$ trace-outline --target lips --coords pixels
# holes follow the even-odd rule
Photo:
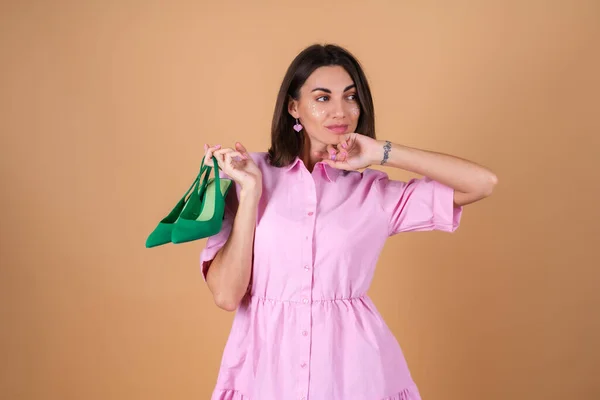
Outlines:
[[[337,134],[341,134],[346,133],[347,129],[348,129],[348,125],[330,125],[325,127],[332,132]]]

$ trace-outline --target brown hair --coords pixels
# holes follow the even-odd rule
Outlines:
[[[298,54],[289,66],[282,83],[278,94],[272,122],[271,135],[271,146],[268,151],[271,165],[279,167],[289,165],[302,151],[305,139],[303,131],[299,132],[292,130],[296,120],[288,113],[288,102],[290,98],[299,99],[300,89],[311,74],[318,68],[325,66],[341,66],[347,71],[356,86],[360,114],[356,132],[375,139],[375,127],[374,108],[370,89],[367,79],[359,62],[350,52],[339,46],[330,44],[326,45],[316,44],[308,47]]]

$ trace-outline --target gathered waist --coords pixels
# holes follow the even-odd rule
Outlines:
[[[248,294],[252,302],[258,302],[281,303],[288,303],[302,305],[306,305],[324,303],[331,303],[340,302],[345,303],[355,301],[361,301],[368,298],[367,293],[359,295],[348,297],[332,298],[316,299],[312,299],[305,297],[300,296],[296,298],[286,299],[281,299],[271,298],[255,294]]]

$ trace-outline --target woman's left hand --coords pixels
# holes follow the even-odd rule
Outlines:
[[[356,170],[368,167],[374,163],[379,162],[379,158],[383,156],[383,144],[376,140],[367,136],[357,133],[349,133],[340,137],[340,142],[336,145],[327,145],[327,151],[315,153],[323,162],[337,169],[352,170]]]

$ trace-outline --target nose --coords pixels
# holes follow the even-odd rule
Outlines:
[[[336,118],[343,119],[345,116],[345,112],[344,105],[342,101],[336,101],[334,105],[333,114],[334,118]]]

